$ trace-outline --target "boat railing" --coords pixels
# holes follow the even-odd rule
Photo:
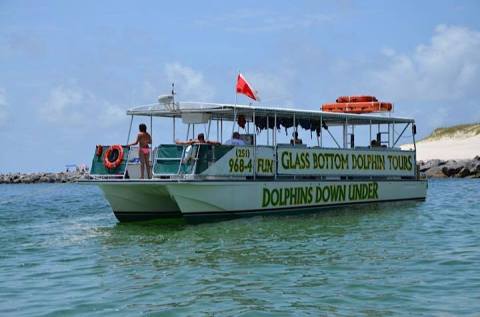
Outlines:
[[[200,174],[213,164],[226,153],[235,146],[206,144],[179,145],[173,144],[165,144],[157,147],[154,154],[153,175],[154,177],[165,178],[171,178],[175,176],[194,175]]]
[[[173,144],[162,144],[155,148],[153,156],[153,176],[170,176],[180,174],[180,167],[182,159],[184,155],[185,147],[181,145]]]
[[[127,178],[127,169],[129,158],[131,154],[131,150],[129,147],[123,146],[123,157],[120,163],[114,168],[107,168],[104,163],[105,157],[107,153],[108,145],[101,145],[97,147],[93,157],[91,166],[90,171],[90,176],[93,178],[101,178],[112,179]],[[99,148],[103,150],[97,152]]]

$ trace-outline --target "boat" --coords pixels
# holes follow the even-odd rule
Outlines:
[[[172,96],[165,96],[153,104],[134,107],[126,111],[131,120],[126,144],[130,141],[133,119],[139,117],[150,123],[150,132],[154,127],[153,122],[172,127],[172,141],[155,145],[151,155],[152,179],[141,179],[138,148],[121,145],[100,145],[96,147],[87,183],[99,186],[119,222],[153,220],[165,223],[178,222],[195,223],[248,216],[296,214],[315,212],[340,207],[397,201],[425,201],[428,182],[420,176],[416,161],[415,139],[416,127],[414,119],[381,114],[357,114],[257,105],[193,102],[176,102]],[[207,140],[214,139],[219,142],[179,144],[176,140],[180,130],[187,140],[194,140],[199,131],[204,132]],[[287,131],[301,131],[311,138],[305,142],[282,142]],[[239,132],[243,145],[228,145],[223,141],[232,136],[232,132]],[[414,148],[403,151],[397,142],[406,136]]]

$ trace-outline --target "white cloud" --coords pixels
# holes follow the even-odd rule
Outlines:
[[[202,73],[179,63],[169,63],[165,65],[165,75],[170,83],[174,82],[177,92],[182,96],[182,100],[191,99],[197,101],[211,101],[215,94],[215,90],[205,79]]]
[[[110,126],[120,122],[126,118],[126,110],[123,108],[109,103],[104,101],[102,104],[102,110],[99,117],[103,123],[108,125]]]
[[[412,54],[402,54],[389,49],[384,49],[383,53],[386,59],[386,65],[380,66],[382,69],[371,71],[369,74],[371,85],[379,89],[381,93],[398,101],[451,101],[471,97],[480,97],[478,86],[480,82],[480,32],[465,27],[438,25],[429,43],[418,45]]]
[[[159,89],[159,87],[158,87],[150,81],[146,80],[148,81],[144,81],[142,89],[142,98],[146,98],[150,99],[150,101],[154,100],[155,97],[161,94],[163,94],[163,89],[161,92]],[[168,87],[170,86],[163,87],[167,89],[170,88]],[[164,84],[167,85],[167,83]]]
[[[124,108],[114,105],[108,101],[101,99],[89,91],[83,89],[76,86],[68,86],[60,85],[52,89],[47,100],[43,106],[39,111],[40,116],[46,121],[52,123],[57,123],[65,125],[88,126],[95,124],[111,125],[119,122],[126,117]]]
[[[294,73],[285,69],[279,73],[267,73],[251,71],[244,74],[249,83],[253,86],[253,89],[257,90],[262,103],[283,106],[291,104],[294,102],[294,95],[291,87],[293,87]]]
[[[5,89],[1,88],[0,89],[0,127],[4,125],[6,122],[8,114],[7,106],[7,102],[6,93]]]
[[[295,16],[282,13],[269,12],[265,11],[240,10],[234,13],[221,16],[211,17],[207,19],[201,19],[196,21],[197,24],[201,26],[211,26],[215,27],[222,26],[228,31],[243,33],[256,32],[270,32],[291,30],[305,28],[309,28],[329,22],[333,20],[333,16],[320,13],[310,14],[306,14]]]
[[[52,122],[78,123],[86,118],[82,110],[84,103],[89,97],[85,92],[77,88],[72,88],[61,86],[59,86],[52,89],[48,99],[44,106],[40,110],[40,114],[47,122]]]

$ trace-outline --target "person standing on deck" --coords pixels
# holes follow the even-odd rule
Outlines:
[[[139,156],[141,165],[140,169],[141,173],[141,179],[144,179],[144,168],[146,168],[147,174],[147,178],[149,179],[151,178],[150,159],[150,150],[149,146],[152,142],[151,135],[147,131],[147,126],[143,123],[139,125],[139,132],[137,138],[135,142],[127,145],[130,146],[139,144]]]

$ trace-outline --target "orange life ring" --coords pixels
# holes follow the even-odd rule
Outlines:
[[[120,145],[113,145],[109,147],[105,153],[103,162],[105,167],[108,169],[112,170],[117,168],[122,163],[124,154],[123,147]],[[117,154],[114,153],[117,152]]]

